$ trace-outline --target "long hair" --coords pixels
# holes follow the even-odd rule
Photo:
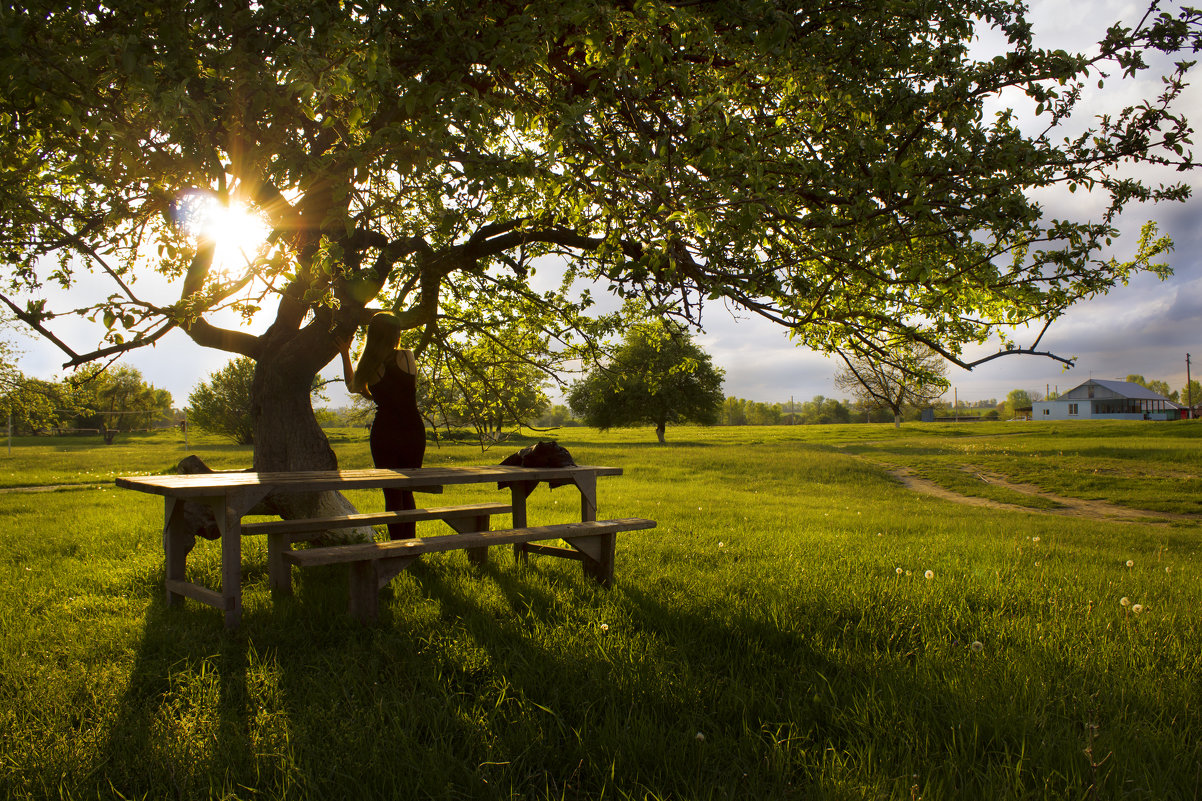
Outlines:
[[[392,312],[381,312],[374,315],[368,324],[365,344],[356,364],[353,377],[355,386],[361,388],[367,387],[368,383],[377,380],[379,367],[394,353],[398,345],[401,331],[400,319]]]

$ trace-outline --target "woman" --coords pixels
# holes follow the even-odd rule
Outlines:
[[[365,345],[356,365],[352,368],[348,341],[339,341],[346,385],[349,391],[363,395],[376,403],[377,411],[371,426],[370,445],[373,462],[377,468],[399,469],[421,467],[425,449],[425,428],[416,401],[416,363],[413,350],[397,348],[401,331],[399,319],[393,313],[381,312],[373,316],[368,325]],[[413,493],[405,490],[384,489],[385,509],[391,511],[415,508]],[[415,522],[388,524],[389,538],[395,540],[415,537]]]

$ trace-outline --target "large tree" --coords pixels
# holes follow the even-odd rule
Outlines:
[[[948,387],[945,377],[946,363],[934,350],[922,344],[904,341],[880,345],[873,356],[859,356],[842,353],[844,364],[834,375],[834,387],[848,392],[863,405],[873,408],[889,410],[893,415],[895,427],[900,427],[905,406],[920,407],[933,403]]]
[[[599,366],[570,387],[567,397],[569,406],[586,424],[601,429],[647,423],[654,425],[658,441],[664,444],[666,424],[692,422],[711,426],[717,422],[725,400],[722,392],[723,370],[714,367],[710,357],[679,326],[663,321],[632,323],[609,363]]]
[[[891,337],[919,341],[960,365],[963,344],[982,341],[999,326],[1051,322],[1073,304],[1149,268],[1164,243],[1148,235],[1130,261],[1114,261],[1107,250],[1119,211],[1132,200],[1184,199],[1187,186],[1144,186],[1124,167],[1148,163],[1192,167],[1187,124],[1174,109],[1188,66],[1170,69],[1161,93],[1060,137],[1086,83],[1114,82],[1146,70],[1146,53],[1191,51],[1199,43],[1200,13],[1186,9],[1113,25],[1096,51],[1082,55],[1038,49],[1019,0],[795,2],[664,0],[514,2],[282,2],[18,0],[0,7],[0,258],[9,267],[2,300],[29,326],[62,347],[69,367],[116,356],[180,328],[197,343],[254,359],[255,466],[260,469],[329,468],[337,462],[310,409],[310,382],[375,303],[400,308],[426,350],[452,353],[520,319],[553,335],[551,358],[576,356],[586,298],[531,278],[540,256],[566,255],[566,274],[649,300],[661,312],[696,318],[704,298],[717,298],[786,326],[802,346],[857,353]],[[266,221],[268,245],[235,258],[219,242],[236,224],[204,225],[209,203],[247,208]],[[1046,219],[1038,202],[1040,189],[1092,190],[1094,219]],[[73,283],[84,270],[110,280],[113,289],[67,309],[55,308],[45,289]],[[105,341],[84,347],[60,338],[54,316],[72,311],[105,323]],[[1048,128],[1025,133],[998,103],[1015,94],[1028,96]],[[262,330],[217,324],[223,308],[251,315],[263,306],[274,314]],[[987,28],[1005,37],[1005,53],[977,59],[969,46]],[[155,271],[175,283],[175,295],[159,300],[134,280]]]

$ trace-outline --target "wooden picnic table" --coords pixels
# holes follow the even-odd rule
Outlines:
[[[227,628],[237,627],[241,617],[241,539],[244,534],[267,534],[269,578],[272,590],[291,591],[291,566],[337,562],[352,562],[351,612],[366,620],[375,617],[376,590],[422,553],[466,549],[475,562],[483,559],[489,544],[512,544],[519,559],[530,553],[548,553],[582,560],[586,573],[606,585],[612,579],[614,544],[617,531],[654,527],[654,522],[635,518],[597,522],[597,477],[621,475],[621,468],[594,466],[535,468],[500,466],[436,467],[399,470],[377,469],[269,473],[237,472],[118,477],[116,486],[165,497],[164,525],[165,581],[168,603],[175,606],[188,597],[222,610]],[[366,514],[303,521],[283,520],[243,524],[241,519],[271,495],[336,490],[396,488],[437,494],[446,485],[507,483],[510,505],[482,504]],[[402,520],[443,519],[459,533],[431,538],[345,545],[295,552],[290,545],[329,529]],[[221,538],[221,589],[217,591],[186,580],[186,561],[195,535],[185,522],[183,510],[186,502],[202,504],[213,510]],[[581,495],[580,523],[527,527],[526,498],[543,481],[575,485]],[[489,515],[511,513],[511,528],[489,533]],[[538,539],[565,539],[575,551],[530,544]]]

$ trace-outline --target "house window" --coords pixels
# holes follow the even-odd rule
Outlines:
[[[1078,415],[1078,403],[1069,403],[1068,406],[1068,415]]]
[[[1045,416],[1050,415],[1050,408],[1044,408],[1042,411]]]

